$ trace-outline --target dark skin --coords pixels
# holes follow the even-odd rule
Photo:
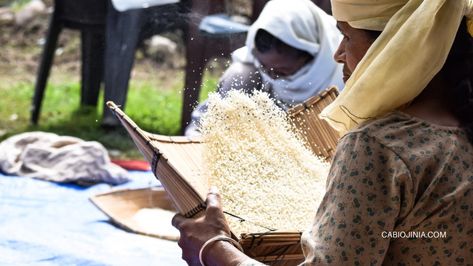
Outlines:
[[[218,235],[222,235],[230,237],[230,230],[224,216],[221,204],[221,198],[214,186],[208,194],[206,202],[207,207],[204,213],[200,217],[193,219],[188,219],[179,214],[174,217],[172,221],[173,226],[179,229],[181,236],[177,244],[183,249],[182,258],[190,265],[200,265],[199,258],[199,251],[203,244],[209,239]],[[218,265],[237,265],[241,262],[250,258],[229,243],[224,241],[219,241],[213,243],[208,246],[203,254],[203,259],[207,266]]]
[[[230,236],[229,228],[222,211],[220,196],[214,191],[208,194],[207,203],[207,208],[204,215],[196,219],[187,219],[180,215],[176,215],[173,221],[173,225],[180,230],[181,236],[179,244],[183,251],[183,259],[191,265],[199,265],[198,254],[201,246],[209,239],[217,235],[223,235]],[[445,92],[448,85],[441,75],[437,75],[428,85],[419,96],[415,99],[407,106],[401,109],[402,111],[416,117],[432,123],[443,126],[458,126],[459,122],[455,117],[446,102]],[[352,28],[347,22],[338,22],[337,24],[344,37],[334,56],[335,61],[344,65],[344,71],[345,81],[349,78],[375,39],[364,30]],[[220,241],[209,246],[204,253],[204,260],[207,265],[235,265],[250,258],[229,243]]]
[[[436,76],[424,91],[409,105],[403,108],[402,111],[413,116],[438,125],[452,127],[459,127],[460,123],[451,110],[445,102],[445,99],[447,99],[445,87],[447,87],[446,83],[440,76]]]
[[[235,89],[247,92],[251,92],[255,89],[261,89],[262,80],[260,72],[264,72],[274,79],[282,78],[293,75],[312,59],[311,56],[298,54],[297,50],[291,47],[286,45],[283,52],[275,48],[274,48],[262,53],[255,49],[252,52],[255,57],[261,64],[261,68],[257,68],[252,64],[248,64],[237,62],[233,63],[225,72],[221,79],[222,81],[219,85],[219,91],[224,92]],[[236,79],[239,82],[235,82]]]
[[[269,75],[273,79],[283,78],[294,74],[312,59],[310,56],[302,56],[298,55],[295,49],[287,45],[283,48],[279,49],[274,48],[264,53],[262,53],[255,49],[252,52],[261,64],[262,71]]]
[[[422,92],[419,96],[414,99],[410,104],[400,109],[404,112],[432,123],[444,126],[459,126],[459,122],[452,112],[445,100],[447,98],[445,94],[449,91],[445,89],[448,85],[440,74],[433,78],[433,79]],[[337,26],[345,37],[335,53],[334,58],[337,62],[343,64],[344,82],[349,78],[364,55],[370,46],[375,40],[367,31],[353,28],[346,22],[338,22]]]

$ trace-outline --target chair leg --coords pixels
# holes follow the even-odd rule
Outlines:
[[[181,118],[181,133],[183,134],[186,128],[189,124],[191,120],[191,114],[198,103],[203,74],[205,66],[205,60],[204,56],[205,52],[205,38],[198,31],[198,27],[190,24],[186,38],[186,58],[185,77],[183,97],[183,102]]]
[[[104,81],[105,85],[104,102],[113,101],[124,109],[127,94],[130,76],[134,61],[135,51],[139,38],[141,26],[143,22],[143,10],[135,10],[123,12],[118,12],[110,5],[107,16],[107,20],[105,58],[105,77]],[[112,112],[104,105],[102,126],[114,126],[119,125],[119,122]]]
[[[51,19],[46,40],[43,51],[37,77],[31,109],[31,123],[36,125],[38,122],[42,102],[48,78],[53,61],[58,39],[60,33],[62,29],[62,25],[57,21],[55,19]]]
[[[99,30],[87,29],[81,30],[82,56],[82,71],[81,94],[81,105],[85,105],[96,106],[97,104],[100,87],[103,76],[104,61],[105,35],[104,29]]]
[[[251,20],[252,22],[256,21],[256,20],[263,9],[265,5],[268,1],[269,0],[254,0],[253,3],[252,7]]]

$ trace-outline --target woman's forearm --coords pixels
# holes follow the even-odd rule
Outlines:
[[[234,246],[231,243],[223,241],[219,241],[212,244],[205,249],[203,255],[203,260],[207,266],[216,266],[227,265],[231,266],[244,265],[263,265],[258,262],[252,259],[245,254],[240,251]]]

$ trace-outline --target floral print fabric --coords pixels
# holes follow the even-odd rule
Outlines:
[[[303,248],[308,265],[473,265],[473,164],[473,149],[464,131],[458,128],[438,126],[400,112],[394,112],[382,118],[367,123],[345,135],[340,141],[331,168],[327,183],[327,192],[317,212],[312,228],[303,234]]]

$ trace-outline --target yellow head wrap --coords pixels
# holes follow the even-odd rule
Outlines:
[[[332,6],[334,17],[339,21],[344,21],[356,28],[375,30],[382,30],[381,34],[372,45],[347,82],[345,88],[333,103],[322,111],[321,117],[325,119],[342,134],[362,122],[380,116],[396,109],[408,103],[418,96],[442,67],[446,60],[463,16],[472,16],[473,0],[332,0]]]
[[[332,11],[336,19],[339,21],[349,22],[350,25],[355,28],[378,31],[382,31],[393,15],[403,6],[409,1],[407,0],[381,0],[377,1],[369,0],[362,0],[358,1],[354,0],[342,0],[338,1],[332,1]]]

